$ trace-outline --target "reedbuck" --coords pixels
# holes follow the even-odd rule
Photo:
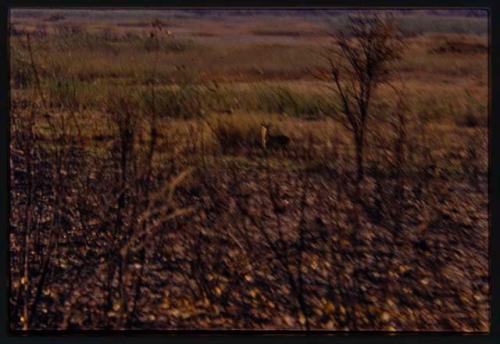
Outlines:
[[[271,149],[286,148],[290,142],[290,138],[285,135],[270,135],[269,132],[270,125],[262,123],[261,126],[261,143],[263,149]]]

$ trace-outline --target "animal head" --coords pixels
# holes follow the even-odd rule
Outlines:
[[[269,123],[265,122],[261,122],[261,128],[264,129],[269,130],[271,126]]]

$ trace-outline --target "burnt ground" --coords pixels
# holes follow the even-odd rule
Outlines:
[[[196,209],[192,215],[177,218],[153,233],[150,240],[146,238],[145,256],[130,255],[122,281],[117,274],[109,275],[114,257],[106,227],[89,209],[85,210],[79,198],[91,199],[96,195],[84,194],[75,189],[67,204],[71,211],[85,216],[83,227],[73,224],[68,215],[49,261],[49,270],[36,311],[35,329],[97,329],[102,328],[171,329],[289,329],[444,331],[487,331],[489,321],[488,258],[488,225],[486,180],[473,184],[460,177],[426,176],[425,181],[415,177],[405,178],[403,196],[397,194],[392,176],[368,175],[362,189],[362,201],[355,201],[355,188],[350,173],[340,173],[333,170],[311,171],[290,171],[285,169],[243,168],[229,165],[218,169],[199,169],[187,183],[177,188],[174,208],[189,203]],[[12,238],[13,265],[21,258],[16,252],[22,237],[17,225],[23,219],[15,212],[25,204],[19,196],[15,196]],[[38,229],[39,253],[49,248],[42,243],[50,228],[41,220]],[[122,295],[127,295],[127,316],[124,321]],[[19,276],[14,268],[14,288],[19,285]],[[15,185],[23,188],[19,176]],[[33,271],[39,271],[40,267],[33,263]]]
[[[205,233],[201,255],[215,273],[225,277],[213,284],[223,286],[220,297],[224,302],[221,312],[232,323],[229,327],[280,329],[297,328],[338,329],[427,331],[487,331],[488,321],[488,232],[487,199],[484,192],[463,181],[445,178],[430,179],[426,185],[412,185],[415,180],[407,179],[401,208],[389,195],[381,196],[370,177],[363,192],[365,199],[363,206],[355,206],[350,200],[350,185],[347,177],[318,174],[303,176],[287,172],[271,174],[247,171],[238,175],[237,180],[221,173],[211,181],[206,195],[200,197],[204,209],[199,220],[203,228],[213,229],[217,233]],[[214,309],[208,308],[205,312],[182,319],[171,317],[173,313],[158,311],[157,320],[150,323],[151,328],[177,327],[188,328],[199,322],[196,327],[227,327],[223,318],[214,315]],[[171,233],[172,242],[176,242],[196,226],[186,222],[180,226],[178,233]],[[224,250],[217,250],[209,243],[223,239]],[[294,295],[294,284],[291,280],[296,280],[295,286],[303,296],[304,306],[300,306],[300,296]],[[169,296],[174,300],[184,294],[187,288],[179,288],[180,294]],[[382,179],[383,188],[390,190],[392,182]],[[283,256],[273,251],[273,244],[283,252]]]

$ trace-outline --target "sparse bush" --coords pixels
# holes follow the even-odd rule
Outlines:
[[[403,45],[399,30],[393,18],[388,18],[375,15],[357,17],[351,17],[347,32],[340,32],[336,37],[333,48],[328,52],[326,57],[329,64],[329,71],[325,77],[332,83],[336,96],[340,99],[339,112],[343,113],[345,125],[351,131],[356,152],[357,181],[362,182],[364,175],[364,156],[365,136],[368,120],[371,116],[370,107],[375,91],[382,85],[388,83],[392,72],[392,64],[402,58]]]

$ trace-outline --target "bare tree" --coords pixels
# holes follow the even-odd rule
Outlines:
[[[328,81],[333,82],[332,88],[340,100],[339,112],[343,114],[345,120],[344,125],[352,133],[355,146],[357,177],[358,184],[364,179],[364,151],[367,122],[370,117],[370,105],[375,91],[383,84],[389,81],[391,74],[392,64],[401,58],[403,46],[401,36],[393,17],[374,15],[350,16],[350,22],[346,31],[341,31],[333,37],[335,41],[334,47],[328,50],[326,57],[329,63],[329,69],[326,76]]]

